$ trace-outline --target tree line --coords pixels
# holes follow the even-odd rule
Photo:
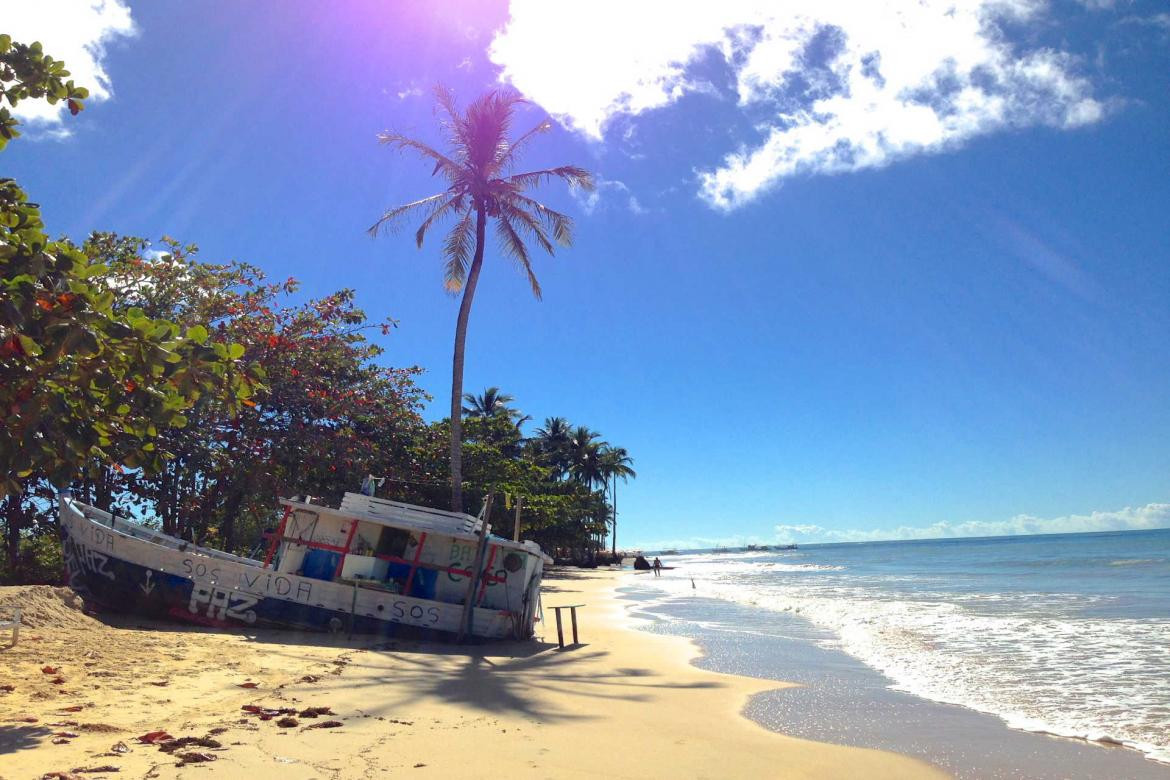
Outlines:
[[[452,506],[475,514],[487,493],[495,495],[490,521],[505,533],[512,528],[518,499],[524,535],[546,548],[591,557],[615,524],[616,482],[633,477],[632,459],[586,426],[572,426],[562,417],[547,418],[530,436],[523,427],[531,421],[496,387],[479,395],[463,394],[459,359],[453,415],[428,423],[421,414],[429,398],[417,384],[420,366],[388,367],[371,334],[392,332],[394,321],[372,322],[355,303],[352,289],[298,303],[295,279],[271,280],[257,267],[243,262],[212,263],[199,258],[198,247],[165,237],[158,248],[145,239],[95,231],[82,243],[50,239],[36,203],[11,179],[0,179],[0,582],[55,582],[60,576],[54,492],[69,486],[86,503],[132,518],[154,521],[165,532],[246,555],[272,524],[278,496],[310,495],[334,502],[370,475],[384,479],[379,496],[440,507],[453,499]],[[9,108],[25,98],[65,101],[73,115],[84,109],[85,91],[68,80],[69,72],[38,45],[17,43],[0,34],[0,147],[20,134]],[[453,182],[444,204],[459,219],[458,229],[465,248],[446,246],[449,284],[470,261],[473,279],[483,258],[483,229],[475,237],[459,226],[479,213],[520,220],[515,212],[500,211],[528,180],[505,182],[505,192],[491,202]],[[461,125],[465,137],[500,146],[514,101],[476,102]],[[542,207],[518,202],[566,242],[568,226]],[[466,289],[458,327],[457,357],[466,325],[471,289]],[[538,291],[525,254],[517,258]],[[505,243],[515,260],[524,243]],[[502,172],[505,163],[476,158]],[[481,137],[485,121],[495,134]]]

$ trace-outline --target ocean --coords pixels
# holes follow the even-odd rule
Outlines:
[[[994,716],[1012,728],[1130,747],[1154,761],[1170,763],[1170,530],[822,545],[809,545],[793,551],[686,554],[662,558],[674,571],[639,576],[632,591],[642,611],[679,632],[719,637],[719,667],[730,672],[749,665],[757,675],[785,679],[790,662],[761,663],[769,647],[801,642],[821,650],[844,653],[877,673],[874,677],[889,690]],[[768,722],[767,707],[759,707],[759,719]],[[771,716],[785,730],[782,711]]]

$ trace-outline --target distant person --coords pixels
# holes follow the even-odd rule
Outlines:
[[[654,573],[656,577],[661,577],[661,572],[662,564],[660,558],[656,557],[653,562],[653,567]]]

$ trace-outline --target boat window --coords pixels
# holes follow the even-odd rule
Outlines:
[[[381,532],[375,554],[401,558],[405,557],[406,549],[412,535],[410,531],[391,527],[384,527]]]

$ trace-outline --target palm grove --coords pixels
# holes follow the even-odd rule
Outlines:
[[[463,350],[474,289],[486,253],[486,224],[491,221],[504,254],[516,262],[540,296],[525,238],[547,252],[570,241],[571,222],[525,193],[550,177],[588,188],[589,175],[573,166],[512,174],[518,152],[549,125],[545,123],[509,142],[509,126],[518,100],[493,92],[458,113],[449,94],[439,94],[452,149],[446,154],[404,136],[384,134],[384,142],[423,153],[448,185],[438,196],[386,212],[376,229],[416,212],[422,221],[415,238],[420,245],[429,227],[448,217],[455,221],[442,246],[447,291],[462,294],[456,330],[451,415],[432,423],[421,416],[428,397],[416,383],[421,367],[389,367],[370,335],[391,333],[394,321],[370,322],[349,289],[304,301],[293,279],[273,281],[252,264],[204,262],[195,247],[165,237],[157,248],[140,238],[94,231],[84,243],[50,239],[37,206],[12,179],[0,179],[0,575],[0,582],[56,581],[60,575],[53,494],[67,485],[99,508],[153,519],[166,533],[244,553],[259,542],[281,495],[308,494],[334,501],[369,474],[387,477],[378,494],[417,503],[475,510],[486,493],[508,498],[493,502],[492,524],[510,530],[518,498],[524,535],[547,547],[591,556],[615,523],[616,483],[634,476],[630,456],[589,429],[552,417],[525,436],[526,416],[496,387],[475,395],[462,393]],[[21,134],[9,108],[25,98],[62,102],[76,115],[88,96],[38,44],[24,45],[0,34],[0,148]]]

